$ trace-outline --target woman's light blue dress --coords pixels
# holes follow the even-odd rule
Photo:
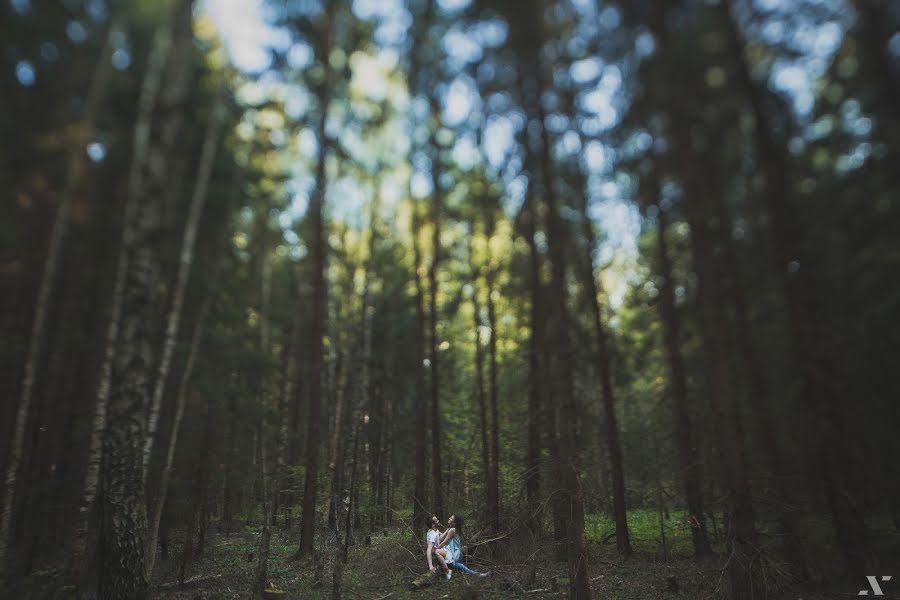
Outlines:
[[[460,538],[458,534],[454,534],[453,538],[448,543],[446,547],[447,553],[448,554],[447,561],[448,563],[461,561],[462,557]]]

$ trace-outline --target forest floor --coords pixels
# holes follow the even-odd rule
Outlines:
[[[466,564],[477,571],[491,571],[491,577],[475,578],[455,571],[451,581],[436,577],[427,588],[413,589],[412,582],[427,571],[423,550],[408,531],[399,527],[383,530],[350,547],[348,561],[343,570],[341,591],[344,598],[373,600],[505,598],[567,598],[566,563],[556,560],[553,546],[527,547],[523,544],[508,544],[495,554],[504,558],[482,559],[477,551]],[[604,516],[590,517],[586,523],[591,555],[591,575],[594,597],[609,600],[693,600],[722,598],[726,582],[719,557],[700,561],[689,556],[689,532],[672,527],[667,535],[670,555],[665,561],[659,555],[659,537],[640,530],[645,525],[637,512],[633,529],[635,554],[626,560],[617,554],[614,543],[603,543],[609,532]],[[177,584],[181,545],[177,537],[172,540],[171,557],[165,562],[157,561],[153,584],[153,598],[185,600],[219,600],[248,597],[255,569],[259,532],[253,527],[233,528],[233,533],[218,532],[212,524],[204,553],[189,568],[184,586]],[[322,560],[292,560],[297,544],[296,534],[273,530],[268,581],[288,599],[332,598],[334,546],[321,548]],[[774,600],[823,600],[857,596],[865,581],[854,589],[834,589],[782,586],[768,597]],[[885,589],[885,598],[892,598]]]

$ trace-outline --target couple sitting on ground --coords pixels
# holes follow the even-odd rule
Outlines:
[[[489,572],[479,573],[470,569],[463,564],[461,538],[463,521],[461,517],[452,514],[448,521],[448,527],[442,534],[440,530],[441,524],[437,516],[432,515],[428,521],[427,546],[426,554],[429,570],[436,573],[437,568],[434,564],[435,558],[446,575],[446,579],[450,580],[452,576],[452,569],[456,569],[473,576],[482,577],[489,576]]]

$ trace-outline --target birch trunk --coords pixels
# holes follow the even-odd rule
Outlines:
[[[79,572],[86,549],[91,511],[96,497],[102,456],[102,439],[106,424],[107,409],[112,368],[120,326],[125,282],[128,269],[128,254],[119,252],[110,305],[110,316],[104,341],[105,345],[103,359],[100,368],[91,429],[87,463],[70,559],[70,569]],[[124,216],[124,222],[130,222],[134,217],[143,176],[142,167],[149,141],[151,124],[171,43],[171,30],[163,25],[155,34],[140,95],[137,119],[132,147],[132,161],[130,166]]]
[[[147,531],[146,501],[142,469],[142,450],[149,386],[154,362],[151,324],[155,315],[160,251],[157,244],[161,222],[162,203],[167,189],[173,149],[183,123],[182,107],[188,95],[192,61],[193,41],[190,1],[182,1],[175,6],[174,48],[168,63],[161,95],[150,131],[143,171],[145,179],[140,187],[134,218],[126,223],[122,250],[128,265],[124,282],[121,315],[121,329],[112,368],[106,430],[103,437],[101,552],[101,572],[98,595],[99,600],[123,598],[143,599],[148,595],[149,583],[144,560]]]
[[[88,89],[84,111],[76,127],[77,134],[68,151],[64,183],[51,231],[44,268],[39,285],[29,341],[21,394],[16,413],[12,439],[4,481],[2,510],[0,514],[0,587],[5,587],[9,554],[15,532],[14,516],[18,473],[22,461],[38,366],[44,351],[48,314],[55,287],[61,259],[69,228],[72,201],[80,186],[85,172],[84,145],[93,137],[99,110],[107,94],[112,69],[111,56],[114,38],[121,33],[122,23],[118,17],[111,26]]]
[[[148,480],[151,460],[158,429],[160,412],[169,370],[176,345],[187,286],[193,265],[196,240],[201,217],[207,201],[209,182],[226,115],[225,96],[221,94],[216,104],[203,144],[188,215],[184,229],[178,271],[171,306],[167,316],[162,351],[158,365],[148,419],[146,436],[143,449],[143,474],[145,486]]]

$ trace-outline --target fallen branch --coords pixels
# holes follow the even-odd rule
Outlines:
[[[222,574],[215,574],[217,575],[203,576],[198,576],[184,581],[183,585],[185,586],[210,580],[221,578]],[[174,581],[157,586],[157,589],[167,589],[181,586],[183,584],[179,581]]]

